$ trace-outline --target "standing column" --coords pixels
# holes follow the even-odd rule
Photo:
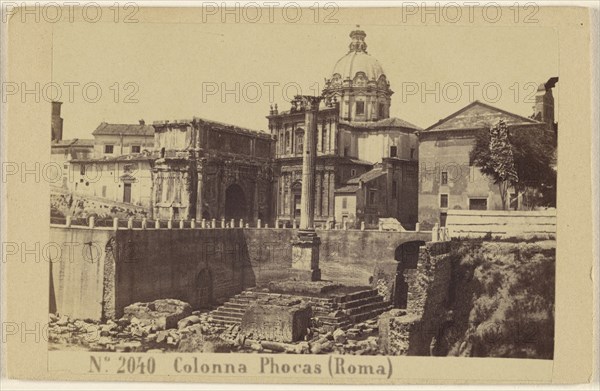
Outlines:
[[[335,197],[334,199],[335,189],[335,172],[331,171],[333,172],[330,172],[329,181],[329,215],[333,218],[335,215],[335,207],[334,203]]]
[[[322,206],[322,216],[326,217],[327,220],[331,217],[329,211],[330,196],[329,195],[329,179],[330,173],[326,171],[323,175],[323,192],[322,199],[323,197]]]
[[[291,217],[289,218],[293,218],[293,211],[294,205],[293,207],[292,190],[291,192],[292,186],[292,181],[293,177],[291,172],[287,174],[287,178],[286,185],[287,187],[286,200],[288,207],[286,211],[284,212],[286,213]],[[285,208],[285,203],[284,206]]]
[[[258,197],[259,199],[259,193],[258,189],[259,183],[256,179],[254,182],[254,186],[253,207],[253,221],[258,222],[259,218],[259,202]],[[264,215],[263,218],[265,217]]]
[[[317,172],[316,175],[316,203],[315,207],[316,207],[315,213],[318,217],[322,215],[322,176],[323,176],[322,172]]]
[[[315,182],[316,150],[316,132],[318,109],[321,98],[310,96],[299,96],[295,99],[300,102],[305,112],[305,124],[306,128],[304,136],[302,176],[301,210],[300,229],[297,237],[292,243],[292,268],[296,277],[303,280],[316,281],[321,280],[321,271],[319,267],[319,256],[320,240],[314,229],[314,204]]]
[[[202,163],[198,163],[197,170],[197,186],[196,193],[197,191],[196,198],[196,210],[195,219],[202,219],[203,207],[203,198],[202,194],[203,188],[203,172],[204,168]]]
[[[315,170],[317,150],[316,149],[317,123],[318,106],[320,101],[320,97],[303,96],[302,98],[305,108],[305,126],[303,155],[302,178],[301,209],[300,230],[314,229]]]

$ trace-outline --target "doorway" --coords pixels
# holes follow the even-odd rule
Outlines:
[[[131,203],[131,183],[124,183],[124,187],[123,200],[124,203]]]
[[[237,220],[242,219],[247,219],[248,214],[247,211],[247,207],[246,198],[243,190],[240,186],[236,184],[231,184],[227,189],[225,195],[225,215],[224,217],[228,220],[233,219]]]

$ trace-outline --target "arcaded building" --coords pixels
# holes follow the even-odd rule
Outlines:
[[[157,158],[154,162],[152,200],[154,218],[159,219],[187,220],[193,218],[210,220],[235,219],[237,225],[241,219],[254,225],[258,219],[266,222],[272,220],[273,184],[272,158],[275,145],[273,137],[269,134],[195,117],[191,120],[170,121],[158,121],[153,123],[154,131],[154,145]]]
[[[397,173],[403,170],[389,168],[406,164],[415,165],[418,159],[418,140],[415,132],[421,128],[399,118],[390,118],[393,90],[379,61],[367,52],[366,35],[363,30],[355,30],[350,33],[349,51],[336,62],[331,73],[326,79],[326,84],[322,94],[324,98],[318,115],[315,199],[315,220],[317,224],[339,220],[336,216],[336,189],[345,188],[364,174],[372,170],[377,163],[389,179],[385,180],[386,186],[377,188],[374,196],[377,204],[389,204],[393,194],[406,194],[404,201],[389,209],[373,208],[369,205],[358,205],[359,213],[348,214],[345,219],[357,225],[359,220],[368,218],[367,223],[376,225],[378,217],[395,217],[408,226],[413,226],[417,219],[417,177],[413,179],[415,185],[406,187],[410,192],[400,188],[407,179]],[[303,140],[304,136],[304,113],[298,103],[293,101],[290,110],[279,111],[276,105],[267,116],[271,134],[276,137],[275,154],[275,179],[276,215],[279,220],[289,224],[300,217],[300,202]],[[388,163],[381,165],[384,159],[392,159]]]

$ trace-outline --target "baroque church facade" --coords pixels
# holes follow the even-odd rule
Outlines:
[[[336,62],[322,92],[323,102],[318,113],[317,138],[317,155],[315,183],[315,222],[319,225],[326,223],[346,221],[355,226],[363,222],[370,226],[377,225],[379,217],[394,217],[407,227],[413,227],[417,220],[417,203],[418,139],[416,133],[420,128],[401,119],[389,117],[393,91],[384,71],[378,60],[368,53],[364,30],[355,30],[350,33],[351,40],[348,52]],[[289,110],[279,111],[276,104],[267,117],[270,132],[276,138],[274,167],[275,177],[275,214],[278,220],[289,226],[299,219],[300,207],[302,157],[305,123],[301,105],[293,101]],[[369,183],[374,176],[368,173],[375,169],[384,174],[386,180]],[[368,195],[363,198],[360,194],[368,188]],[[344,195],[335,195],[337,191],[343,189]],[[347,192],[353,202],[345,200]],[[336,199],[345,206],[336,205]]]

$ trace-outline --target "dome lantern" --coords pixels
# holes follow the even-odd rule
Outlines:
[[[350,37],[352,41],[349,45],[349,52],[362,52],[367,53],[367,45],[365,41],[366,33],[362,30],[355,30],[350,33]],[[358,24],[357,27],[361,27]]]
[[[345,120],[366,121],[376,121],[389,117],[389,108],[393,92],[381,65],[377,59],[367,53],[366,34],[357,24],[357,29],[353,30],[349,35],[351,39],[348,52],[336,62],[330,77],[326,79],[323,94],[327,100],[336,99],[340,101],[340,117]]]

